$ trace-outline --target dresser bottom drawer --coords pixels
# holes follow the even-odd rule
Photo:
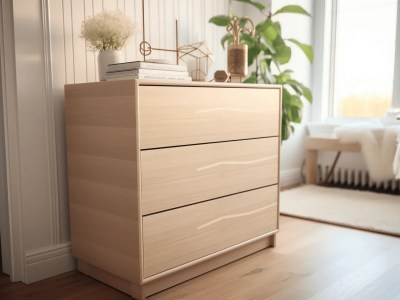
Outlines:
[[[209,201],[156,214],[143,217],[144,278],[148,277],[192,261],[277,229],[277,209],[278,186],[272,186],[246,192]]]

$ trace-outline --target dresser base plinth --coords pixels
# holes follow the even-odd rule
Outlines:
[[[178,271],[171,274],[140,285],[134,283],[116,276],[95,266],[78,259],[78,270],[83,273],[119,290],[139,300],[144,299],[149,296],[176,285],[239,259],[254,253],[266,248],[275,246],[275,234],[255,241],[238,248],[205,261]]]

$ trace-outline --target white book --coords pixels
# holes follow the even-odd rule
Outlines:
[[[108,72],[121,71],[129,70],[134,69],[151,69],[162,70],[179,71],[183,71],[183,72],[187,71],[187,67],[183,65],[167,64],[150,62],[138,61],[134,61],[132,62],[128,62],[108,65],[108,69],[107,67]]]
[[[129,70],[117,71],[109,72],[111,71],[106,72],[106,76],[113,76],[134,75],[142,74],[157,75],[165,75],[170,76],[168,75],[177,76],[183,76],[187,77],[189,76],[188,72],[182,71],[159,70],[155,69],[131,69]]]
[[[132,75],[112,76],[107,76],[106,79],[107,81],[124,80],[140,79],[161,80],[171,80],[188,81],[192,81],[192,78],[188,76],[182,76],[162,75],[141,74],[136,74],[138,75]]]

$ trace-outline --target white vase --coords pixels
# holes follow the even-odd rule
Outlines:
[[[120,63],[122,62],[122,52],[120,51],[100,51],[98,54],[98,71],[99,79],[100,81],[104,81],[106,79],[106,75],[107,67],[109,64]]]

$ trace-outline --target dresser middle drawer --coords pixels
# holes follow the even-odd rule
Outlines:
[[[194,203],[252,189],[278,183],[278,157],[279,141],[277,137],[269,138],[188,146],[142,151],[141,156],[142,190],[142,214],[144,215]]]

